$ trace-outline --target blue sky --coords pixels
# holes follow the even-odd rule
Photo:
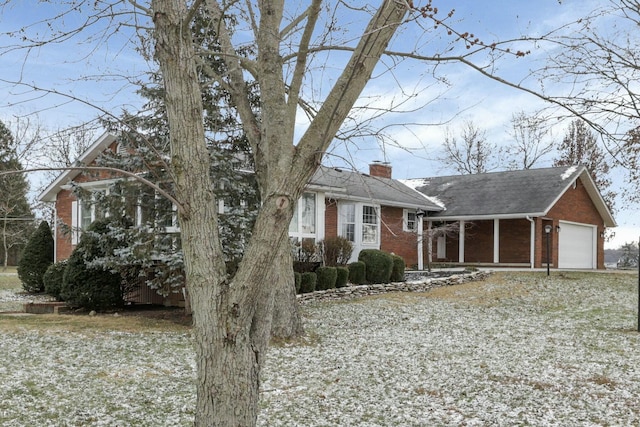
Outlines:
[[[386,132],[403,147],[382,143],[380,139],[371,137],[359,139],[346,150],[344,144],[336,143],[324,163],[340,166],[350,165],[364,172],[372,160],[390,161],[394,168],[394,177],[399,179],[451,174],[451,170],[438,161],[446,127],[454,131],[466,120],[470,120],[485,130],[490,141],[502,145],[509,142],[508,128],[512,113],[520,111],[533,112],[544,106],[540,101],[531,96],[496,83],[468,68],[458,65],[440,65],[435,74],[447,80],[447,85],[435,80],[432,67],[413,61],[403,61],[390,73],[382,73],[366,87],[362,102],[384,107],[419,88],[418,94],[406,105],[415,111],[375,119],[375,125],[388,125]],[[50,131],[94,119],[100,112],[81,102],[52,94],[34,93],[27,88],[7,83],[19,80],[43,88],[69,94],[117,114],[123,109],[136,110],[142,102],[134,93],[136,88],[121,76],[143,75],[150,67],[127,43],[132,31],[124,26],[116,36],[106,39],[99,30],[81,34],[62,43],[31,50],[25,58],[25,51],[6,51],[7,37],[0,37],[0,100],[0,120],[9,121],[17,115],[36,113],[42,125]],[[543,33],[573,20],[602,3],[597,1],[559,0],[513,0],[484,2],[468,1],[442,1],[441,14],[455,6],[455,12],[450,23],[462,31],[473,32],[485,42]],[[16,29],[60,11],[59,2],[41,3],[34,1],[11,2],[0,10],[0,27],[4,31]],[[443,32],[411,25],[403,29],[393,43],[391,50],[415,49],[424,54],[433,54],[448,46],[452,39]],[[606,245],[614,247],[626,241],[637,241],[640,231],[638,206],[627,206],[618,201],[616,240]],[[540,65],[539,60],[550,53],[541,46],[524,58],[506,58],[499,62],[498,74],[519,81],[532,68]],[[320,92],[333,75],[333,66],[339,66],[339,61],[325,63],[322,72],[315,75],[313,83]],[[341,35],[353,37],[350,31],[363,23],[350,15],[341,15],[348,20]],[[558,122],[552,136],[559,140],[564,134],[567,122]],[[82,21],[85,14],[67,18],[64,24],[67,28]],[[45,35],[49,28],[41,25],[30,29]],[[625,185],[620,176],[614,176],[614,184],[619,187]],[[543,167],[552,165],[550,156],[536,166]],[[301,130],[306,125],[302,117],[299,122]]]

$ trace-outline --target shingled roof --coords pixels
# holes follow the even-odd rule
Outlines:
[[[436,212],[442,210],[442,207],[426,196],[398,180],[373,176],[356,172],[321,166],[313,176],[309,183],[309,189],[323,189],[327,197],[374,203],[382,205],[392,206]]]
[[[445,219],[467,219],[533,217],[545,216],[565,192],[580,178],[607,227],[615,226],[615,222],[585,166],[569,166],[537,169],[427,178],[404,180],[404,183],[443,205],[445,209],[429,216]]]

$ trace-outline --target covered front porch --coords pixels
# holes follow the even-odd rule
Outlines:
[[[424,265],[429,266],[436,264],[488,267],[541,268],[547,266],[547,259],[551,268],[558,267],[558,234],[560,230],[560,221],[551,218],[511,217],[509,218],[474,218],[437,220],[427,218],[425,222]],[[549,248],[547,253],[547,239]]]

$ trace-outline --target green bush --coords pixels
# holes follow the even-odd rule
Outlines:
[[[53,263],[54,257],[54,242],[51,230],[47,222],[43,220],[37,229],[31,236],[23,251],[22,255],[17,268],[17,272],[25,291],[30,292],[42,292],[44,289],[43,277],[48,267]]]
[[[349,276],[349,269],[346,267],[338,266],[340,267],[336,267],[337,276],[336,281],[336,287],[339,288],[346,287],[348,282]]]
[[[345,238],[340,236],[326,238],[323,242],[324,252],[324,261],[326,266],[339,266],[346,265],[351,257],[353,250],[353,246],[352,242]]]
[[[377,284],[384,283],[388,283],[391,276],[393,265],[393,260],[391,255],[380,250],[372,249],[361,250],[358,260],[365,263],[365,275],[367,282]]]
[[[107,219],[95,221],[82,235],[80,242],[69,258],[63,277],[63,283],[61,297],[71,305],[92,310],[102,310],[123,305],[123,294],[121,285],[122,279],[120,274],[105,270],[98,265],[94,265],[99,258],[107,256],[113,246],[113,242],[109,240],[108,234],[109,228]]]
[[[57,300],[61,300],[61,294],[63,283],[63,278],[64,272],[67,266],[67,260],[50,265],[46,271],[43,277],[44,287],[44,291],[49,295],[57,299]]]
[[[403,258],[397,255],[392,255],[392,262],[393,260],[392,270],[390,278],[390,282],[400,282],[404,281],[404,274],[406,266]]]
[[[317,280],[317,290],[324,290],[331,289],[336,287],[337,271],[335,267],[320,267],[316,270]]]
[[[348,266],[349,274],[348,278],[349,282],[355,285],[359,285],[365,283],[366,277],[366,265],[362,262],[358,261],[349,264]]]
[[[295,285],[296,293],[300,293],[301,291],[301,273],[295,272],[294,273],[294,281]]]
[[[310,272],[306,272],[301,274],[301,287],[300,292],[305,293],[314,292],[316,289],[317,277],[316,273]]]

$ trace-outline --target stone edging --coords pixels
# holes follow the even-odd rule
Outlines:
[[[477,280],[482,280],[490,275],[491,271],[477,271],[468,273],[455,274],[445,277],[436,277],[404,282],[396,282],[387,284],[359,285],[350,286],[302,294],[297,294],[298,301],[303,304],[315,301],[326,301],[344,299],[349,299],[391,292],[424,292],[434,288],[455,285]]]

